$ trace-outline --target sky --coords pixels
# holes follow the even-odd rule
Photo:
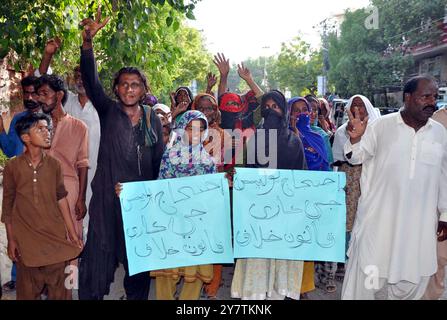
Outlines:
[[[342,13],[347,8],[356,9],[368,6],[370,0],[201,0],[196,6],[194,13],[197,20],[188,22],[188,25],[202,31],[207,49],[212,53],[223,52],[229,58],[231,63],[238,63],[249,57],[255,58],[261,56],[267,56],[279,53],[282,42],[288,42],[299,34],[316,49],[320,44],[320,38],[318,28],[314,28],[320,22],[334,14]]]

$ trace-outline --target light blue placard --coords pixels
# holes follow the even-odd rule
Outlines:
[[[231,230],[230,207],[228,183],[223,173],[199,176],[143,182],[124,183],[120,196],[127,254],[129,265],[129,274],[132,275],[146,271],[186,266],[219,263],[234,263],[231,241]]]
[[[289,170],[255,169],[237,168],[234,180],[233,197],[233,204],[234,258],[265,258],[316,261],[322,261],[345,262],[346,210],[344,189],[346,182],[345,173]]]

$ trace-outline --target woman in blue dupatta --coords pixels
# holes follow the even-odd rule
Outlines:
[[[330,171],[330,168],[328,160],[326,146],[323,137],[311,129],[310,122],[310,116],[311,110],[309,104],[306,99],[300,97],[296,97],[289,100],[288,104],[291,109],[290,129],[300,136],[303,144],[307,164],[309,170],[322,171]]]
[[[310,128],[315,132],[319,134],[323,139],[325,144],[325,148],[327,152],[327,159],[330,166],[333,162],[333,158],[332,149],[330,141],[331,135],[319,126],[318,116],[319,110],[321,106],[319,100],[315,96],[311,95],[307,95],[304,99],[308,102],[309,108],[310,124]]]
[[[208,124],[206,116],[200,111],[194,110],[192,111],[187,111],[178,119],[177,126],[177,136],[172,147],[166,150],[161,161],[159,179],[166,179],[217,173],[217,167],[214,160],[205,149],[203,144],[208,135]],[[203,265],[191,266],[168,269],[164,269],[151,272],[151,276],[156,278],[156,296],[157,300],[175,300],[176,285],[182,277],[185,279],[179,297],[180,300],[198,300],[204,283],[210,283],[213,277],[213,264]],[[194,127],[200,127],[200,135],[199,131],[194,129]]]
[[[326,144],[323,137],[312,129],[310,124],[312,111],[311,107],[306,99],[299,97],[295,97],[288,101],[291,112],[290,126],[293,131],[299,135],[302,141],[306,160],[309,170],[322,171],[331,171],[328,159],[328,152]],[[317,285],[324,288],[329,293],[336,292],[335,275],[337,268],[337,263],[329,262],[317,262],[315,266],[318,280]],[[306,262],[304,267],[302,291],[304,294],[312,289],[314,273],[314,263]]]

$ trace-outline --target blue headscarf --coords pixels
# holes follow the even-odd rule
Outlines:
[[[296,125],[300,135],[303,144],[305,156],[308,167],[309,170],[322,171],[330,171],[330,169],[327,157],[327,152],[324,140],[320,135],[312,130],[310,124],[310,119],[309,115],[304,114],[300,114],[297,120],[297,124]],[[306,99],[299,97],[295,97],[290,99],[288,103],[290,111],[292,108],[293,104],[299,101],[303,101],[306,105],[308,111],[311,112],[309,104]]]

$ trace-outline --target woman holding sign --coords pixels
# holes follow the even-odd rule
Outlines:
[[[192,106],[192,110],[197,110],[202,112],[206,116],[210,130],[207,138],[204,143],[205,149],[215,160],[219,172],[224,172],[224,157],[226,152],[231,151],[232,144],[229,145],[229,149],[225,149],[225,141],[231,141],[231,136],[228,132],[221,128],[221,114],[216,100],[212,95],[205,93],[200,93],[195,98]],[[222,265],[215,264],[213,267],[214,271],[213,281],[205,286],[205,292],[210,299],[216,299],[219,287],[222,281]]]
[[[290,109],[283,94],[275,90],[266,94],[262,97],[261,112],[263,119],[263,125],[248,142],[248,150],[255,150],[255,164],[250,166],[261,168],[300,170],[307,169],[302,143],[299,137],[289,129],[289,123]],[[231,290],[232,297],[248,300],[259,300],[270,299],[283,300],[286,296],[298,300],[300,296],[303,268],[303,261],[272,259],[237,259]],[[270,162],[262,165],[262,160],[257,158],[269,153]],[[258,150],[260,145],[264,145],[266,150]],[[265,139],[265,144],[257,143]]]
[[[186,111],[178,121],[177,126],[177,131],[178,135],[172,147],[166,150],[162,158],[159,177],[161,179],[178,178],[182,177],[217,173],[217,168],[214,160],[206,151],[203,144],[207,137],[208,133],[208,120],[202,112],[194,110],[195,111]],[[213,265],[200,265],[169,269],[164,269],[151,272],[151,276],[156,277],[156,296],[157,300],[175,300],[176,285],[183,276],[184,283],[179,296],[179,300],[198,300],[204,283],[210,283],[213,277]]]
[[[300,97],[296,97],[289,100],[289,106],[291,109],[291,117],[290,121],[291,129],[299,135],[303,143],[306,160],[309,170],[320,171],[331,171],[328,158],[328,153],[332,150],[327,150],[323,137],[312,129],[310,123],[312,108],[306,99]],[[317,262],[315,266],[319,286],[324,288],[328,293],[332,293],[336,291],[335,274],[337,267],[337,263],[331,262]],[[304,294],[315,289],[314,280],[314,262],[305,262],[304,272],[303,276],[302,293]]]

